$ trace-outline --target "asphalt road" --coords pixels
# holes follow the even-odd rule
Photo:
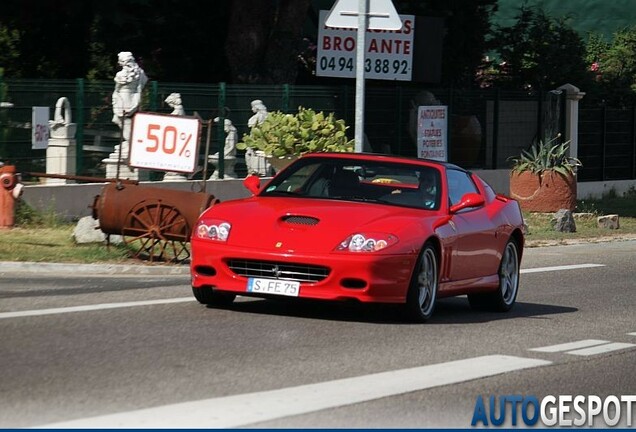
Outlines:
[[[399,309],[312,303],[292,303],[242,298],[229,310],[206,308],[192,299],[188,274],[161,275],[91,274],[91,268],[53,267],[39,273],[0,266],[0,427],[147,427],[370,428],[398,428],[469,427],[478,397],[513,395],[536,396],[540,401],[547,395],[619,396],[636,394],[636,291],[634,279],[636,264],[636,240],[526,249],[522,265],[523,272],[517,306],[508,314],[472,311],[464,298],[441,300],[431,322],[421,325],[401,322]],[[624,406],[620,426],[628,425]],[[636,419],[636,401],[631,416]]]

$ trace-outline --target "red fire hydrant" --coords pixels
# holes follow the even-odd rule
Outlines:
[[[20,182],[19,174],[17,174],[15,166],[11,165],[0,166],[0,229],[5,228],[9,228],[13,226],[15,222],[15,202],[20,196],[23,190],[23,186]]]

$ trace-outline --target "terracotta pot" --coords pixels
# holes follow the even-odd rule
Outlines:
[[[530,172],[511,172],[510,179],[510,196],[519,202],[521,209],[525,211],[536,212],[555,212],[561,209],[566,209],[574,212],[576,206],[577,188],[576,175],[571,175],[565,176],[554,171],[549,170],[540,175]]]
[[[450,147],[450,162],[466,168],[478,166],[480,162],[479,157],[482,144],[482,131],[480,122],[476,116],[453,116],[452,121],[452,125]]]

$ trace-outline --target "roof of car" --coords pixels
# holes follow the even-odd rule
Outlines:
[[[361,153],[339,152],[317,152],[315,153],[306,153],[301,157],[312,157],[331,158],[335,157],[341,159],[372,159],[383,160],[387,162],[424,162],[444,167],[448,169],[455,169],[463,171],[468,171],[465,169],[452,163],[423,158],[419,158],[378,153],[366,153],[368,152]]]

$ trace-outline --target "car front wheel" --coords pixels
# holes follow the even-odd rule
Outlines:
[[[438,262],[435,248],[428,242],[422,251],[417,263],[407,295],[406,304],[406,308],[409,318],[417,322],[425,322],[432,316],[435,306],[439,281],[438,272]]]
[[[235,294],[222,293],[214,290],[212,287],[203,285],[205,286],[197,287],[192,287],[193,294],[197,301],[202,304],[213,306],[227,306],[231,304],[234,300],[236,296]]]

